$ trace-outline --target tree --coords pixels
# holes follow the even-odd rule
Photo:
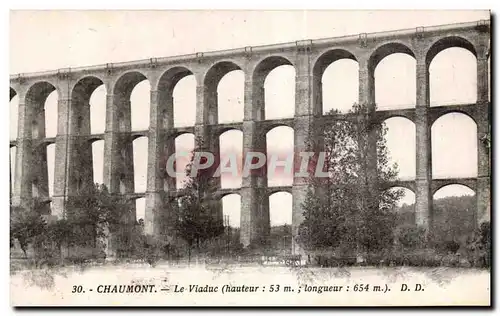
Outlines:
[[[467,248],[469,257],[469,261],[476,267],[490,267],[491,263],[491,227],[489,222],[484,222],[468,237]]]
[[[47,237],[50,242],[55,246],[59,253],[61,260],[63,256],[62,249],[63,245],[67,245],[69,248],[73,244],[78,240],[80,236],[74,233],[72,225],[67,219],[61,219],[56,221],[49,223],[47,230]]]
[[[220,201],[213,199],[217,186],[213,175],[218,163],[207,169],[198,170],[194,176],[191,173],[193,166],[195,155],[192,155],[190,164],[186,168],[187,179],[183,191],[183,195],[176,200],[169,201],[172,209],[176,209],[178,215],[175,228],[177,235],[183,239],[188,244],[188,257],[190,262],[192,248],[195,244],[199,248],[200,243],[210,240],[222,234],[224,229],[222,221],[222,216],[219,216],[220,205]],[[203,148],[202,140],[198,140],[199,148]],[[172,206],[172,203],[177,204]]]
[[[44,234],[47,225],[40,213],[41,206],[39,202],[35,200],[32,203],[31,207],[27,208],[10,205],[10,231],[11,245],[13,245],[12,240],[18,240],[20,247],[27,259],[27,251],[29,245],[36,242],[38,237]]]
[[[299,227],[298,241],[306,250],[334,250],[340,253],[368,252],[380,250],[392,244],[396,217],[393,211],[396,203],[404,193],[400,190],[387,190],[383,191],[373,187],[370,182],[368,158],[371,148],[370,141],[375,141],[377,163],[376,184],[396,180],[398,166],[389,164],[389,160],[385,137],[387,129],[384,125],[372,125],[367,115],[368,107],[355,104],[349,113],[352,120],[338,120],[327,126],[322,126],[318,137],[308,145],[312,152],[320,148],[325,152],[325,162],[322,170],[327,173],[328,177],[318,177],[311,171],[308,180],[308,190],[304,204],[304,220]],[[340,111],[332,110],[329,115],[338,114]]]
[[[79,236],[75,241],[75,245],[97,249],[98,247],[98,242],[103,238],[109,237],[107,232],[119,235],[128,232],[129,230],[127,225],[135,220],[130,204],[123,196],[111,194],[104,185],[96,185],[84,188],[83,192],[77,196],[74,196],[68,199],[66,218],[68,224],[72,229],[73,234]],[[116,241],[120,242],[121,238]]]

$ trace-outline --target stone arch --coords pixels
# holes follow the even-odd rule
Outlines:
[[[266,113],[266,87],[265,89],[266,80],[271,72],[277,68],[283,66],[292,66],[295,72],[294,64],[288,59],[282,56],[269,56],[259,61],[256,65],[252,73],[252,78],[253,86],[252,97],[253,107],[255,112],[254,115],[256,120],[270,119],[269,113]],[[295,82],[293,85],[294,92],[292,97],[295,98]],[[293,104],[293,108],[295,108],[295,104]],[[293,77],[295,81],[295,74]]]
[[[49,98],[57,98],[59,93],[56,86],[47,81],[39,81],[30,86],[25,97],[25,105],[31,112],[31,126],[26,129],[28,138],[31,131],[31,138],[41,140],[45,143],[43,140],[48,136],[56,136],[54,135],[47,135],[46,122],[50,123],[51,130],[49,134],[55,134],[57,131],[57,100],[53,99],[49,101]],[[32,196],[39,198],[49,198],[49,186],[47,156],[47,145],[42,145],[33,147],[31,162],[31,169],[30,167]]]
[[[395,185],[387,188],[383,191],[390,193],[395,192],[391,190],[400,190],[401,194],[401,198],[396,202],[396,206],[394,210],[396,214],[396,218],[397,226],[412,226],[416,224],[415,209],[416,196],[413,188],[409,188],[405,186]],[[394,196],[388,196],[388,198],[392,198]]]
[[[93,75],[89,75],[81,78],[73,85],[71,92],[71,96],[74,101],[86,102],[88,104],[91,95],[94,90],[98,87],[104,84],[104,81],[98,77]]]
[[[415,206],[416,199],[415,192],[409,188],[403,187],[396,185],[397,186],[392,186],[386,189],[384,193],[386,192],[391,193],[397,193],[398,196],[400,191],[401,195],[402,194],[400,199],[396,203],[396,205],[393,211],[394,211],[396,218],[396,230],[402,230],[406,229],[410,226],[415,226],[417,222],[416,219],[416,204]],[[394,195],[387,197],[390,199],[394,197]],[[400,190],[395,192],[392,190]]]
[[[280,66],[287,65],[294,66],[294,64],[287,58],[283,56],[275,55],[273,56],[269,56],[264,58],[257,62],[256,66],[254,68],[252,75],[252,80],[254,83],[257,82],[263,83],[267,75],[274,69]]]
[[[477,103],[477,54],[475,48],[469,41],[460,37],[447,37],[434,43],[428,51],[426,56],[426,60],[429,77],[429,100],[431,106],[440,106],[452,104]]]
[[[44,140],[33,147],[32,153],[33,165],[30,170],[31,174],[32,196],[35,198],[46,198],[50,197],[53,188],[50,179],[53,184],[55,164],[54,164],[55,144],[53,140]],[[50,164],[48,159],[52,160]],[[49,151],[49,146],[51,150]]]
[[[279,127],[287,127],[291,129],[294,129],[293,121],[289,122],[281,122],[277,121],[279,122],[272,122],[272,124],[265,124],[261,130],[260,129],[260,133],[263,137],[264,136],[270,132],[272,130]]]
[[[445,189],[450,189],[454,187],[461,190],[456,190],[456,192],[452,192],[458,196],[463,195],[467,195],[467,193],[470,195],[474,195],[476,194],[475,189],[477,189],[466,182],[460,183],[451,181],[447,181],[440,184],[435,187],[432,193],[433,197],[441,191]],[[449,193],[443,193],[446,194],[451,194]]]
[[[45,112],[47,100],[52,93],[56,92],[58,98],[60,93],[54,85],[47,81],[39,81],[30,86],[26,94],[25,105],[32,111],[31,134],[31,138],[43,138],[47,137],[46,126],[46,114]],[[55,131],[57,131],[57,115],[51,121],[55,120],[55,122],[49,122],[55,125]],[[56,104],[50,106],[55,106],[55,112],[57,113],[57,101]]]
[[[463,184],[457,184],[449,183],[442,186],[437,190],[433,192],[432,200],[433,220],[433,228],[432,232],[434,241],[441,242],[452,240],[463,242],[473,231],[477,224],[477,195],[475,191],[468,186]]]
[[[427,51],[426,56],[426,64],[428,68],[434,58],[434,57],[442,51],[446,49],[454,47],[463,48],[467,50],[472,53],[477,58],[477,53],[475,48],[473,44],[468,40],[462,37],[458,36],[450,36],[448,37],[444,37],[439,39],[432,43]]]
[[[204,94],[204,103],[205,107],[204,112],[206,111],[206,116],[204,117],[204,121],[209,124],[218,124],[218,99],[217,94],[219,83],[224,76],[229,73],[236,70],[242,70],[242,67],[241,67],[232,61],[221,61],[209,67],[211,68],[206,72],[203,80]]]
[[[325,110],[324,104],[324,88],[323,90],[325,72],[329,67],[334,65],[337,61],[346,60],[358,62],[357,58],[350,52],[344,49],[332,49],[323,53],[318,57],[314,63],[313,70],[313,98],[314,114],[324,114]],[[358,75],[359,71],[356,71],[356,76],[358,76],[356,80],[356,101],[357,103],[357,98],[359,86],[359,76]]]
[[[241,125],[227,125],[225,126],[219,126],[215,128],[214,127],[215,132],[214,136],[219,137],[223,134],[230,131],[238,131],[243,132],[243,126]]]
[[[386,57],[393,54],[399,53],[406,54],[414,58],[415,58],[415,54],[412,49],[405,44],[400,42],[393,42],[389,43],[386,43],[379,46],[373,50],[373,52],[369,58],[368,65],[370,73],[373,74],[378,64]]]
[[[146,75],[139,71],[134,70],[122,74],[116,81],[113,87],[114,104],[115,114],[118,121],[119,131],[122,132],[128,132],[132,130],[132,109],[131,100],[132,94],[137,85],[146,80],[150,85],[150,83]],[[148,100],[146,106],[143,103],[143,112],[149,112],[149,95],[145,98]],[[148,120],[149,123],[149,115],[146,115]]]
[[[177,126],[184,126],[184,124],[176,123],[176,113],[180,112],[180,110],[174,96],[177,85],[184,79],[190,76],[193,76],[196,88],[196,78],[191,70],[184,66],[177,66],[167,70],[161,75],[157,86],[159,107],[162,111],[161,116],[163,119],[162,126],[167,129]],[[195,112],[191,114],[195,115],[196,105],[194,107],[188,109],[188,112]],[[196,94],[196,90],[192,92]],[[183,108],[184,112],[187,108]]]
[[[120,75],[118,79],[115,82],[113,88],[113,95],[116,97],[120,97],[125,99],[129,99],[132,91],[135,86],[139,83],[145,80],[148,80],[147,76],[142,72],[138,70],[132,70],[124,73]]]
[[[289,187],[269,187],[267,188],[267,192],[268,196],[270,196],[274,194],[279,192],[283,192],[287,193],[292,194],[292,188],[291,186]]]
[[[457,114],[464,115],[470,119],[477,125],[477,123],[476,119],[473,114],[466,110],[465,110],[458,108],[453,108],[453,109],[438,112],[436,116],[431,116],[430,124],[432,125],[441,118],[447,115],[453,114]]]
[[[394,180],[396,181],[385,182],[379,183],[380,187],[380,190],[384,191],[389,190],[393,188],[398,187],[406,189],[412,192],[415,192],[416,188],[415,186],[415,182],[412,180]]]
[[[395,184],[391,184],[386,186],[383,190],[385,191],[392,190],[398,190],[400,189],[406,191],[406,193],[410,193],[412,196],[411,195],[409,199],[401,199],[398,203],[414,204],[416,200],[415,192],[415,188],[409,185],[405,185],[404,183],[398,183],[396,182]]]
[[[169,135],[169,139],[173,139],[174,141],[177,137],[187,134],[193,134],[193,132],[185,130],[177,130],[177,131]]]
[[[416,62],[415,55],[411,48],[405,44],[396,42],[381,45],[375,49],[369,60],[369,67],[370,77],[373,76],[373,101],[377,104],[377,108],[393,109],[396,108],[414,108],[416,101]],[[398,68],[393,66],[398,64]]]
[[[82,135],[91,134],[91,110],[92,112],[90,101],[95,90],[104,85],[103,81],[97,77],[93,76],[87,76],[80,79],[73,87],[71,92],[72,104],[72,117],[76,117],[78,122],[74,128],[76,129],[75,134]],[[105,124],[105,116],[103,119]],[[104,109],[104,116],[106,112]]]

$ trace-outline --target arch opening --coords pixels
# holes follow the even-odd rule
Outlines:
[[[393,117],[384,121],[383,126],[384,137],[386,141],[387,151],[388,149],[389,166],[396,164],[398,169],[398,179],[403,180],[411,180],[415,178],[416,172],[416,133],[415,124],[407,118],[399,117]]]
[[[260,62],[255,69],[252,75],[253,87],[252,100],[256,112],[255,115],[257,120],[272,119],[288,117],[293,117],[295,112],[295,69],[289,60],[280,56],[271,56]]]
[[[291,229],[292,221],[292,195],[287,192],[277,192],[270,195],[269,198],[270,232],[270,238],[271,246],[276,252],[289,254],[292,249],[292,233]]]
[[[115,84],[113,91],[115,108],[118,114],[118,123],[120,132],[128,132],[132,130],[143,130],[149,128],[150,88],[150,83],[145,75],[137,71],[131,71],[121,76]]]
[[[135,216],[136,214],[135,218],[136,222],[140,224],[142,219],[142,222],[144,222],[145,218],[145,198],[137,198],[135,201],[135,210],[136,208]]]
[[[163,128],[169,129],[173,127],[192,126],[195,124],[196,114],[197,81],[192,71],[184,67],[174,67],[166,71],[160,78],[158,85],[158,101],[159,105],[162,110]]]
[[[32,138],[42,138],[55,137],[57,133],[58,123],[58,93],[55,87],[51,83],[45,82],[38,82],[29,88],[26,97],[26,106],[32,110]]]
[[[46,148],[46,159],[47,167],[48,191],[49,197],[52,197],[54,192],[55,169],[55,153],[56,145],[54,144],[48,144]]]
[[[432,239],[436,244],[441,245],[448,243],[452,241],[458,243],[463,244],[465,240],[473,231],[475,227],[476,205],[476,201],[475,192],[471,189],[463,185],[451,184],[443,187],[436,191],[433,196],[433,234]]]
[[[221,188],[239,188],[242,184],[242,176],[241,172],[242,168],[243,142],[243,133],[238,130],[230,130],[221,134],[219,138],[220,150],[220,159],[221,176],[220,180],[221,184]]]
[[[106,88],[103,84],[95,89],[92,93],[89,100],[90,106],[90,134],[102,134],[105,132],[106,118]]]
[[[477,63],[475,55],[469,49],[456,47],[450,47],[439,51],[432,59],[429,65],[430,106],[442,106],[458,104],[465,104],[476,103],[477,99]]]
[[[104,140],[97,140],[92,143],[92,155],[93,167],[92,165],[93,171],[93,183],[103,184],[104,183],[103,178],[104,171],[103,167],[104,159]]]
[[[358,101],[359,79],[359,65],[354,55],[348,51],[338,49],[327,52],[320,56],[316,62],[313,69],[313,93],[315,113],[327,114],[333,109],[339,110],[340,112],[344,113],[351,109],[352,105]]]
[[[218,119],[218,123],[239,122],[243,121],[244,111],[244,72],[241,70],[234,70],[224,75],[220,80],[217,89]]]
[[[150,84],[148,80],[144,80],[137,84],[133,89],[130,97],[131,107],[131,131],[146,130],[149,128],[150,114],[150,94],[151,88]]]
[[[377,108],[382,110],[395,109],[414,108],[416,103],[416,61],[412,54],[407,52],[401,53],[394,53],[386,56],[377,63],[374,72],[375,94],[375,101]]]
[[[184,188],[188,179],[186,173],[186,169],[191,160],[192,155],[195,148],[195,138],[194,134],[190,133],[186,133],[179,136],[175,138],[175,152],[178,156],[175,162],[175,170],[177,174],[176,179],[176,187],[178,190]]]
[[[132,142],[133,150],[133,170],[134,188],[134,192],[146,192],[147,182],[148,147],[148,137],[142,136],[137,138]]]
[[[270,130],[266,135],[267,178],[268,186],[289,186],[293,184],[294,144],[294,130],[287,126],[279,126]]]
[[[431,128],[432,166],[432,172],[433,178],[477,177],[477,127],[475,122],[468,116],[464,114],[453,112],[442,116],[435,121]]]
[[[106,92],[104,84],[102,80],[93,76],[89,76],[81,79],[74,85],[72,92],[72,115],[77,121],[75,133],[81,135],[88,135],[97,129],[104,131],[106,116]]]
[[[178,81],[173,90],[173,103],[174,123],[174,127],[191,126],[195,126],[196,114],[196,81],[195,76],[191,74],[192,75],[187,75]],[[168,127],[168,123],[164,121],[164,127]],[[168,112],[164,113],[164,119],[168,113]]]
[[[355,60],[349,59],[343,59],[331,63],[325,70],[321,78],[321,84],[320,88],[321,98],[322,113],[326,114],[334,110],[345,113],[352,109],[353,104],[358,103],[359,89],[359,65]]]
[[[269,72],[264,82],[264,89],[265,119],[267,120],[293,117],[295,113],[295,68],[290,65],[283,65],[277,67]]]
[[[394,211],[396,215],[396,227],[399,228],[410,226],[415,226],[416,222],[415,213],[415,204],[416,198],[414,192],[406,188],[396,186],[388,189],[387,191],[392,192],[397,191],[401,192],[401,198],[397,202]]]
[[[222,199],[222,203],[223,215],[226,219],[226,223],[228,223],[231,228],[235,228],[239,229],[240,225],[241,209],[241,195],[234,193],[226,195]]]
[[[220,83],[224,76],[234,71],[242,71],[241,67],[233,62],[229,61],[222,61],[212,66],[208,71],[205,76],[204,81],[204,95],[205,107],[204,111],[208,111],[207,112],[203,119],[209,124],[217,124],[220,116],[219,111],[222,109],[219,109],[220,105],[219,103],[220,99],[218,96],[219,91],[218,88]],[[224,109],[223,117],[227,118],[225,113],[226,109]],[[224,86],[226,84],[223,82]],[[234,86],[237,87],[238,85]]]

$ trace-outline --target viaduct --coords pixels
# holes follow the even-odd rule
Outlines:
[[[164,195],[177,196],[175,180],[166,176],[163,155],[174,153],[174,138],[184,133],[193,133],[212,152],[219,153],[219,134],[234,128],[243,132],[243,157],[250,151],[266,149],[266,132],[277,126],[288,126],[294,129],[295,152],[307,151],[306,144],[315,127],[332,121],[349,119],[348,115],[323,115],[321,77],[328,65],[344,57],[359,63],[359,103],[370,107],[369,119],[376,123],[392,117],[406,117],[416,125],[416,180],[377,184],[376,165],[376,148],[370,145],[366,155],[369,168],[368,177],[371,186],[381,189],[397,186],[409,187],[416,195],[416,223],[427,229],[432,221],[432,196],[440,187],[450,184],[463,184],[475,191],[477,199],[476,224],[490,219],[490,164],[489,149],[483,141],[490,133],[490,116],[488,62],[490,51],[490,20],[476,22],[329,38],[160,58],[34,73],[10,75],[10,98],[19,95],[18,138],[9,144],[17,147],[15,162],[15,186],[12,193],[12,202],[20,206],[36,196],[48,196],[48,180],[46,158],[46,145],[55,144],[55,170],[51,212],[56,218],[64,216],[66,198],[79,194],[82,187],[93,183],[92,166],[92,142],[104,139],[104,183],[112,193],[128,195],[131,199],[146,197],[145,230],[147,234],[160,234],[162,227],[160,212]],[[478,149],[477,153],[478,169],[477,178],[433,179],[431,172],[431,126],[438,117],[451,112],[463,113],[473,119],[477,126]],[[430,107],[429,64],[440,51],[451,47],[465,48],[477,57],[477,103]],[[304,178],[295,178],[291,187],[267,187],[267,178],[254,174],[243,178],[241,189],[219,189],[220,197],[232,193],[241,194],[241,242],[246,246],[269,233],[268,195],[280,191],[291,192],[293,199],[293,232],[297,229],[302,217],[301,205],[307,190]],[[374,70],[382,59],[393,53],[405,53],[416,59],[416,104],[414,108],[378,111],[375,105]],[[264,80],[270,71],[281,65],[292,65],[296,70],[295,114],[292,119],[264,120]],[[244,74],[244,121],[238,123],[218,124],[217,86],[223,75],[234,70],[242,70]],[[190,127],[173,128],[173,90],[177,82],[187,75],[194,75],[196,80],[196,124]],[[135,85],[146,79],[151,83],[149,130],[131,131],[130,95]],[[132,140],[143,136],[148,137],[147,191],[142,193],[134,192]],[[104,83],[107,95],[105,133],[91,135],[89,97],[95,89]],[[45,138],[44,101],[55,89],[58,95],[57,137]]]

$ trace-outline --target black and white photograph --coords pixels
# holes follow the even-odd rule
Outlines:
[[[10,134],[10,304],[15,307],[52,306],[256,307],[491,306],[492,105],[491,90],[492,13],[488,10],[348,10],[11,10],[9,14]]]

